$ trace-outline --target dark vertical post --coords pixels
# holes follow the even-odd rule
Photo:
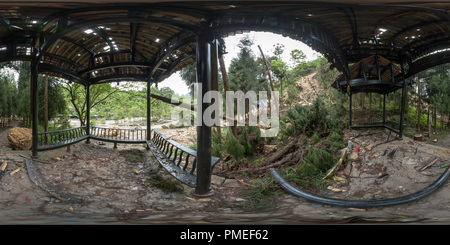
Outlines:
[[[352,94],[350,91],[349,98],[349,128],[353,127],[352,126]]]
[[[386,93],[384,93],[383,96],[383,126],[386,126]]]
[[[88,83],[86,86],[85,84],[86,94],[86,129],[86,135],[88,135],[88,137],[86,141],[86,143],[90,144],[90,137],[89,139],[90,133],[90,98],[90,86]]]
[[[147,82],[147,132],[146,139],[149,140],[151,139],[151,96],[150,98],[151,90],[151,82],[149,79]],[[147,148],[148,150],[148,145]]]
[[[198,103],[197,110],[197,123],[196,121],[197,129],[197,185],[192,193],[197,196],[207,196],[212,195],[211,184],[211,127],[206,125],[203,119],[203,115],[205,110],[211,103],[205,103],[203,99],[205,94],[211,89],[212,84],[212,75],[217,76],[217,68],[214,73],[212,71],[211,56],[218,57],[211,54],[212,52],[213,34],[206,31],[199,34],[197,42],[197,78],[198,88],[202,93],[197,93],[200,98],[197,98]]]
[[[210,89],[213,91],[218,91],[218,80],[219,60],[219,42],[217,39],[212,41],[211,50],[211,85]],[[212,101],[213,104],[215,102],[213,98]],[[214,116],[219,116],[218,114]]]
[[[31,110],[32,118],[32,157],[34,158],[38,156],[37,148],[38,142],[38,117],[37,110],[38,112],[37,106],[38,102],[37,98],[38,94],[38,75],[37,64],[38,63],[33,60],[31,62],[31,72],[30,76],[31,90],[31,106],[32,112]]]
[[[403,61],[401,65],[402,81],[402,92],[401,111],[400,119],[399,134],[399,138],[402,139],[403,131],[403,125],[405,109],[406,97],[406,84],[404,66]]]

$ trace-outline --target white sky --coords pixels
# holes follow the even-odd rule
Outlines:
[[[307,62],[316,59],[320,54],[314,51],[302,42],[285,37],[281,35],[265,32],[250,32],[224,38],[227,54],[224,55],[224,60],[227,70],[233,58],[236,58],[240,50],[238,46],[240,40],[247,34],[254,42],[253,49],[254,56],[260,57],[261,55],[257,45],[260,46],[266,58],[273,55],[274,45],[278,43],[283,44],[285,49],[283,53],[282,60],[289,63],[290,61],[290,51],[296,49],[301,50],[306,56]],[[164,87],[168,87],[180,95],[187,94],[189,90],[179,75],[179,73],[175,73],[170,77],[166,79],[158,85],[159,88]]]

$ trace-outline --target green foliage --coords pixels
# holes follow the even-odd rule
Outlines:
[[[330,152],[334,153],[340,150],[345,147],[345,145],[343,139],[343,135],[342,130],[338,128],[334,128],[333,132],[332,130],[325,142],[327,144],[327,148],[329,151]]]
[[[15,91],[13,78],[11,72],[6,71],[8,70],[3,70],[3,71],[0,75],[0,117],[9,117],[12,115],[13,111],[13,106],[14,108],[16,103],[15,99],[15,95],[16,91]]]
[[[235,137],[231,130],[226,129],[225,134],[225,140],[217,132],[213,131],[212,136],[212,155],[214,156],[221,157],[223,152],[228,154],[234,157],[238,160],[246,156],[252,156],[255,151],[262,140],[259,128],[255,126],[247,126],[243,127],[239,127],[238,139]]]
[[[342,129],[346,124],[341,121],[341,117],[338,110],[333,110],[331,105],[326,105],[319,96],[311,105],[296,105],[292,108],[288,109],[280,121],[281,137],[295,137],[301,134],[309,136],[309,139],[303,141],[302,147],[305,152],[303,159],[299,161],[295,167],[284,170],[284,174],[288,180],[294,182],[302,188],[311,191],[316,192],[322,189],[326,184],[321,180],[324,175],[334,164],[337,159],[335,156],[337,151],[345,147]]]
[[[65,81],[65,85],[64,88],[67,93],[66,95],[72,106],[74,112],[78,117],[82,126],[86,125],[86,115],[88,108],[87,109],[86,98],[87,92],[86,87],[82,85],[77,83],[73,83],[69,81]],[[120,90],[112,87],[110,83],[105,83],[92,86],[90,86],[90,109],[91,113],[93,112],[92,108],[102,103],[109,97]]]
[[[247,36],[240,41],[239,47],[241,48],[237,58],[233,58],[230,65],[228,72],[229,83],[231,91],[242,91],[245,93],[249,91],[260,91],[265,90],[265,84],[266,82],[264,76],[264,66],[262,61],[256,58],[251,49],[252,44],[253,46],[253,41]]]
[[[95,114],[100,118],[100,121],[111,120],[122,120],[126,118],[146,117],[147,105],[147,92],[145,87],[141,85],[133,86],[126,84],[117,87],[110,84],[91,85],[91,120]],[[86,91],[83,86],[76,84],[68,84],[66,96],[71,103],[70,113],[78,115],[85,121],[86,111],[85,99]],[[165,119],[170,118],[174,106],[156,99],[150,98],[152,120]],[[170,98],[178,96],[169,87],[164,87],[160,89],[152,86],[151,93]]]
[[[31,126],[30,99],[30,77],[29,62],[15,62],[17,63],[6,64],[5,67],[0,70],[0,116],[12,116],[12,114],[26,118],[24,126]],[[67,108],[60,84],[56,78],[52,77],[48,77],[48,114],[49,120],[56,118],[60,114],[65,114]],[[40,128],[44,128],[42,126],[44,122],[44,95],[45,85],[44,76],[39,76],[38,85],[38,123]],[[60,123],[60,127],[68,125]]]
[[[413,107],[409,107],[408,110],[407,119],[409,123],[409,125],[413,126],[417,125],[418,121],[418,115],[417,108]],[[427,122],[427,116],[426,111],[422,111],[420,117],[420,127],[421,129],[425,129],[428,127]],[[432,118],[429,119],[432,120]]]
[[[317,133],[318,132],[314,132],[314,133],[311,137],[312,144],[316,144],[318,143],[320,139]]]
[[[59,115],[63,115],[67,114],[67,104],[64,96],[64,92],[62,87],[57,78],[53,77],[48,77],[48,116],[49,120],[55,118]],[[45,77],[41,76],[40,75],[38,85],[38,120],[41,125],[44,121],[44,117],[45,83]],[[59,128],[66,129],[68,125],[59,117],[60,122],[60,126],[65,126]]]
[[[278,188],[278,186],[273,178],[267,177],[262,177],[264,178],[259,178],[252,181],[249,194],[249,199],[244,208],[251,210],[260,209],[264,209],[273,208],[276,206],[276,202],[270,197],[275,195],[279,195]]]
[[[217,157],[222,158],[222,139],[221,135],[214,130],[213,130],[211,138],[212,142],[212,144],[211,155]]]
[[[331,127],[336,126],[336,124],[330,116],[327,109],[322,101],[319,98],[314,101],[312,105],[307,105],[303,106],[298,104],[291,108],[286,111],[285,115],[282,116],[280,120],[280,125],[281,133],[286,136],[293,136],[302,133],[321,131]]]
[[[316,192],[320,190],[325,187],[325,183],[321,179],[328,170],[328,169],[332,167],[334,163],[334,159],[332,153],[326,150],[320,149],[313,147],[308,147],[308,152],[305,158],[298,163],[294,168],[288,168],[283,171],[284,176],[290,181],[294,182],[302,188],[309,191]]]
[[[299,165],[299,168],[302,168],[302,165],[309,165],[314,166],[315,170],[321,172],[319,173],[323,173],[329,169],[333,164],[333,156],[329,151],[312,147],[308,151],[307,155],[302,164]]]
[[[441,114],[450,115],[450,72],[446,71],[448,72],[443,72],[427,77],[427,90],[431,103],[436,107],[437,111]]]
[[[226,135],[226,137],[225,141],[223,145],[223,149],[229,154],[233,156],[237,159],[239,159],[243,157],[245,153],[246,149],[245,147],[241,145],[230,130],[229,130]]]
[[[198,65],[195,63],[193,63],[185,67],[180,71],[180,75],[182,79],[188,87],[190,91],[192,94],[193,96],[193,91],[194,83],[198,82],[197,81],[196,66]]]
[[[243,146],[245,150],[244,153],[247,155],[251,155],[255,151],[257,146],[261,141],[261,137],[259,128],[255,126],[249,126],[247,127],[240,127],[240,133],[238,136],[239,140],[239,144]]]

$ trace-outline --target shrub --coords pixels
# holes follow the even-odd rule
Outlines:
[[[331,131],[327,139],[326,138],[327,148],[330,152],[336,152],[339,150],[340,150],[345,147],[345,145],[343,139],[343,135],[342,130],[338,129],[333,129],[335,130]]]
[[[212,142],[211,146],[212,148],[211,152],[212,156],[213,156],[217,157],[222,158],[222,139],[220,134],[213,130],[212,136],[211,138]]]
[[[221,157],[223,152],[235,157],[236,159],[240,159],[246,155],[252,155],[255,151],[258,145],[262,141],[259,128],[255,126],[250,127],[243,127],[239,128],[240,131],[237,140],[231,130],[226,130],[226,135],[224,141],[218,133],[214,131],[212,134],[212,155],[217,157]]]
[[[311,137],[312,144],[316,144],[318,143],[320,139],[317,133],[318,132],[314,132],[314,133]]]
[[[318,98],[314,100],[313,105],[307,105],[303,106],[298,104],[291,108],[287,110],[285,115],[281,119],[280,127],[282,135],[289,136],[294,136],[303,133],[321,131],[331,127],[337,125],[336,121],[331,120],[327,109],[321,99]],[[288,123],[290,124],[288,127]]]
[[[261,136],[259,128],[255,126],[250,126],[248,127],[241,127],[241,132],[238,137],[239,139],[239,143],[244,147],[246,156],[247,155],[252,155],[256,149],[258,144],[261,142]]]
[[[225,141],[223,145],[225,151],[229,154],[233,156],[237,159],[241,158],[244,156],[245,152],[245,147],[240,144],[231,131],[228,131],[226,135],[226,137]]]

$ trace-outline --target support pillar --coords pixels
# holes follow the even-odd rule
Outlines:
[[[149,140],[151,139],[151,96],[150,98],[151,90],[151,82],[149,79],[147,82],[147,116],[146,121],[147,123],[146,128],[147,130],[146,139]],[[147,150],[149,150],[149,148],[147,145]]]
[[[384,92],[383,97],[383,126],[387,125],[386,124],[386,95]]]
[[[86,91],[86,126],[86,133],[89,137],[90,133],[90,98],[90,86],[88,83],[85,87]],[[87,144],[91,143],[90,142],[90,138],[88,137],[86,141]]]
[[[199,197],[209,196],[213,194],[211,187],[211,176],[212,172],[211,163],[211,127],[206,125],[203,119],[203,115],[206,108],[210,106],[210,103],[205,103],[203,100],[205,94],[212,89],[212,80],[217,79],[217,65],[213,68],[212,63],[218,64],[217,62],[212,62],[212,57],[217,58],[217,54],[212,54],[213,50],[217,53],[217,49],[212,46],[217,44],[214,40],[212,33],[206,31],[206,32],[199,34],[197,44],[197,78],[198,88],[202,92],[197,94],[201,97],[196,99],[198,100],[197,108],[197,123],[196,121],[197,129],[197,187],[193,190],[192,194]]]
[[[352,126],[352,94],[350,91],[349,98],[349,128],[353,127]]]
[[[38,102],[37,95],[38,97],[38,77],[37,62],[32,61],[31,64],[30,78],[31,88],[31,99],[30,103],[31,103],[32,125],[32,156],[33,158],[37,158],[38,154],[37,150],[38,142],[38,116],[37,112],[38,112],[37,106]]]
[[[401,113],[400,117],[399,134],[399,138],[402,139],[403,131],[404,127],[403,126],[406,102],[406,83],[405,76],[404,65],[402,62],[401,66],[402,78],[402,90]]]

